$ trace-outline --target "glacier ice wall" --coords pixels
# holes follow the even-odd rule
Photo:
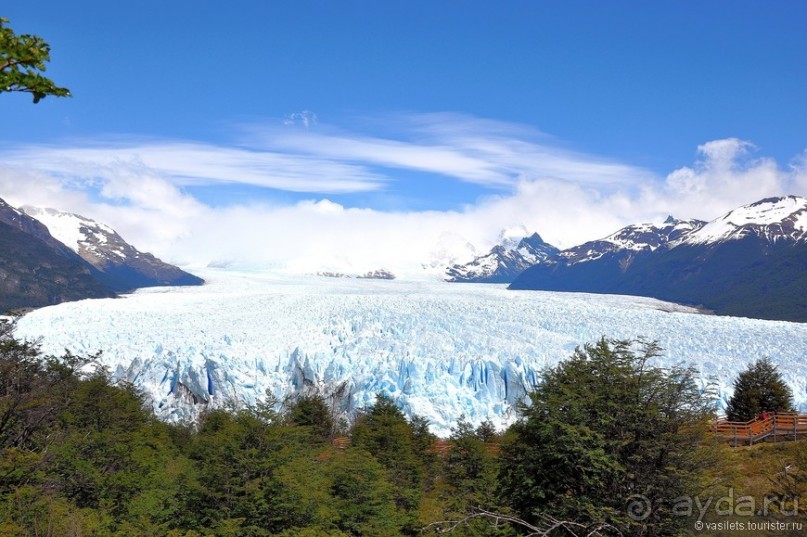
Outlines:
[[[146,392],[159,416],[169,421],[194,420],[203,409],[230,401],[252,405],[269,390],[280,401],[292,394],[316,391],[331,399],[346,414],[371,405],[378,391],[391,395],[406,412],[428,417],[436,434],[446,434],[462,413],[474,424],[488,418],[501,427],[514,419],[513,407],[538,380],[541,369],[569,356],[575,347],[602,337],[657,339],[665,350],[661,364],[692,364],[700,370],[703,382],[714,379],[724,400],[730,395],[733,378],[750,362],[765,355],[778,364],[800,407],[807,410],[807,325],[802,324],[700,315],[691,309],[647,298],[529,291],[508,291],[501,285],[334,279],[310,277],[293,279],[210,270],[202,276],[210,283],[202,287],[146,289],[120,299],[89,300],[62,304],[34,311],[18,321],[18,336],[42,339],[43,351],[58,355],[66,349],[81,355],[103,351],[100,361],[117,377],[132,382]]]

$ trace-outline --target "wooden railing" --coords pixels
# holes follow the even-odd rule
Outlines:
[[[742,445],[751,445],[767,439],[797,440],[800,435],[807,435],[807,414],[787,413],[773,413],[764,419],[758,418],[745,422],[733,422],[725,420],[718,420],[712,424],[711,430],[715,434],[724,438],[729,441],[735,446]]]

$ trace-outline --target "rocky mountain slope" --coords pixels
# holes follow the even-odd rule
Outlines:
[[[63,244],[52,237],[44,225],[0,200],[0,314],[11,310],[38,307],[77,299],[112,297],[114,292],[98,280],[96,270]]]
[[[79,215],[63,212],[53,209],[45,209],[30,207],[22,207],[25,213],[43,223],[53,235],[97,270],[99,280],[117,292],[125,292],[141,287],[203,284],[203,280],[184,271],[175,266],[165,263],[151,254],[138,251],[109,226]]]
[[[140,287],[202,284],[203,280],[161,261],[150,254],[141,252],[126,242],[110,227],[83,217],[50,209],[17,209],[0,199],[0,314],[10,310],[33,308],[79,299],[108,297]]]

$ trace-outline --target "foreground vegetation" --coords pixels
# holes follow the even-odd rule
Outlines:
[[[50,60],[50,46],[40,37],[28,34],[18,35],[8,26],[9,19],[0,17],[0,93],[9,92],[22,92],[32,94],[34,104],[49,95],[61,97],[70,96],[70,91],[66,88],[56,86],[53,82],[42,74],[46,69],[46,65]]]
[[[0,535],[39,536],[261,536],[428,535],[450,531],[457,535],[506,536],[523,534],[530,528],[544,531],[560,521],[575,522],[557,531],[601,534],[671,535],[686,531],[693,519],[675,511],[674,499],[721,491],[737,478],[718,463],[737,456],[706,440],[703,429],[711,414],[710,402],[695,386],[690,369],[660,370],[651,364],[658,350],[653,344],[604,340],[577,350],[568,360],[547,371],[515,425],[498,435],[489,422],[475,428],[460,417],[447,444],[436,442],[423,418],[407,419],[390,398],[379,394],[375,405],[350,426],[332,423],[330,410],[322,399],[311,395],[286,404],[277,412],[273,401],[251,408],[210,410],[195,429],[157,421],[133,386],[113,383],[102,368],[84,374],[93,357],[42,357],[36,345],[14,339],[10,325],[0,323]],[[792,498],[804,491],[807,452],[786,452],[791,469],[765,491]],[[638,514],[630,504],[639,496],[651,508]]]

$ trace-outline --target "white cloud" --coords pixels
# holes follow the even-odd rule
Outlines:
[[[790,171],[792,178],[789,193],[793,194],[798,193],[807,193],[807,149],[800,155],[794,159],[790,166]]]
[[[289,114],[283,121],[283,125],[301,125],[306,128],[307,128],[318,123],[317,115],[313,112],[306,110],[301,112]]]
[[[647,202],[666,207],[673,213],[709,220],[739,206],[767,197],[790,194],[805,194],[804,186],[799,187],[797,174],[790,170],[782,170],[772,158],[750,158],[756,149],[751,143],[733,138],[708,142],[698,147],[699,158],[693,167],[683,167],[668,174],[662,188],[649,193]]]
[[[666,215],[712,219],[733,208],[768,196],[807,193],[807,151],[784,169],[771,158],[757,157],[754,145],[737,139],[715,140],[699,146],[695,163],[660,177],[638,167],[561,148],[541,133],[527,127],[451,114],[386,117],[385,129],[399,132],[387,136],[344,133],[321,125],[311,118],[294,118],[296,125],[249,130],[249,138],[231,146],[172,141],[63,144],[59,146],[21,146],[0,152],[0,196],[15,205],[29,204],[70,210],[110,224],[135,245],[175,262],[286,266],[297,271],[333,270],[359,272],[384,267],[399,272],[412,271],[424,263],[439,263],[487,250],[503,229],[521,225],[564,248],[606,235],[626,224],[664,219]],[[397,169],[433,173],[436,181],[462,181],[484,186],[485,197],[467,200],[461,210],[395,211],[347,207],[333,201],[332,194],[373,191],[394,185]],[[186,185],[241,184],[311,194],[307,200],[282,204],[263,202],[208,206],[187,192]]]
[[[274,126],[252,127],[246,129],[251,135],[250,142],[265,150],[278,150],[335,161],[413,170],[438,174],[461,181],[494,187],[510,187],[523,178],[552,178],[592,184],[628,184],[638,177],[646,178],[651,176],[650,172],[639,168],[563,149],[556,144],[549,144],[541,133],[523,126],[479,119],[457,114],[429,114],[405,117],[391,116],[387,118],[388,123],[401,125],[406,129],[395,136],[370,136],[339,131],[325,127],[315,130],[281,129]]]
[[[269,151],[254,151],[236,147],[225,147],[169,140],[149,143],[82,144],[74,147],[24,146],[2,152],[5,165],[63,177],[87,184],[108,181],[122,167],[146,169],[178,185],[243,184],[293,192],[338,193],[364,192],[378,189],[385,180],[382,175],[372,172],[367,167],[302,155],[291,155]]]

